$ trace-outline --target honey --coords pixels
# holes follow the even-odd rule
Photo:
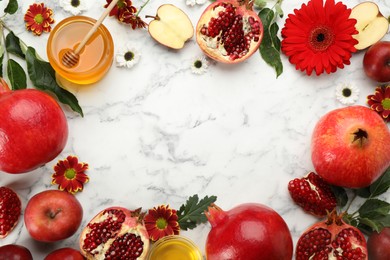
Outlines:
[[[200,251],[194,243],[188,239],[181,236],[177,236],[168,236],[161,239],[156,242],[151,249],[148,255],[148,260],[202,260],[203,258]]]
[[[64,53],[70,49],[74,50],[91,28],[96,21],[92,18],[84,16],[73,16],[63,20],[54,28],[49,37],[47,45],[47,55],[50,63],[56,72],[62,78],[74,83],[83,85],[95,83],[105,75],[112,65],[114,47],[111,35],[105,26],[101,24],[82,50],[79,54],[79,62],[71,68],[66,67],[61,61]]]

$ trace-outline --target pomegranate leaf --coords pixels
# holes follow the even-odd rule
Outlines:
[[[360,189],[357,190],[357,194],[361,197],[366,198],[371,198],[376,197],[384,193],[389,189],[390,185],[390,168],[388,168],[382,175],[381,177],[368,187]]]
[[[7,63],[7,75],[10,81],[12,89],[14,90],[25,89],[27,86],[26,80],[27,80],[25,71],[24,70],[17,62],[12,59],[9,59]]]
[[[7,34],[5,43],[7,52],[11,53],[23,59],[25,59],[25,51],[23,51],[21,43],[19,38],[18,38],[12,31]]]
[[[199,201],[198,195],[194,195],[189,197],[185,204],[183,204],[177,212],[180,229],[184,230],[193,229],[199,224],[207,222],[207,218],[204,213],[210,205],[216,201],[217,197],[215,196],[205,197]]]
[[[13,14],[17,11],[18,7],[18,3],[17,0],[9,0],[8,4],[4,10],[4,12],[9,14]]]
[[[4,54],[4,50],[3,45],[0,44],[0,77],[3,77],[3,66]]]
[[[259,49],[262,57],[265,62],[269,65],[275,69],[277,77],[281,75],[283,71],[283,66],[280,55],[280,40],[277,35],[279,28],[275,20],[275,15],[274,11],[268,8],[264,8],[259,12],[259,16],[262,21],[263,25],[263,38]]]
[[[29,76],[34,85],[39,89],[49,91],[56,95],[60,102],[69,105],[71,109],[83,116],[82,110],[78,103],[78,101],[74,95],[70,92],[60,87],[56,81],[55,76],[55,72],[49,63],[41,60],[37,58],[36,53],[34,48],[28,46],[26,53],[27,68]]]
[[[349,199],[347,193],[345,189],[341,187],[331,185],[330,187],[335,196],[337,201],[337,205],[340,207],[344,207],[348,202]]]
[[[378,218],[387,216],[390,211],[390,204],[387,202],[382,200],[376,199],[367,199],[361,206],[358,211],[361,218],[377,219]]]

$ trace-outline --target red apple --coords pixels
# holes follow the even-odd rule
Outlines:
[[[338,186],[350,188],[360,188],[368,186],[381,176],[390,165],[390,133],[389,129],[382,118],[374,111],[367,107],[361,106],[351,106],[333,110],[324,115],[317,123],[312,134],[311,155],[313,165],[317,173],[328,183]]]
[[[75,233],[81,224],[83,213],[82,207],[78,200],[71,194],[64,191],[54,190],[47,190],[34,195],[28,202],[24,214],[24,220],[27,229],[32,238],[39,241],[46,242],[55,242],[70,237]]]
[[[67,247],[65,248],[61,248],[54,251],[48,254],[44,259],[45,260],[82,260],[86,259],[78,250],[71,248]]]
[[[363,68],[366,75],[370,78],[378,82],[390,82],[390,41],[380,41],[371,46],[366,52],[363,59]]]
[[[8,244],[0,247],[0,260],[33,260],[33,258],[31,252],[26,247],[19,245],[12,244]]]
[[[383,228],[381,232],[379,233],[375,232],[370,235],[367,242],[368,256],[370,260],[386,260],[390,259],[390,228],[386,227],[388,228]]]

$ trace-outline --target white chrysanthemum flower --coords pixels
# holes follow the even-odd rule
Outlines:
[[[124,67],[131,68],[140,61],[140,56],[141,56],[137,49],[127,44],[126,47],[121,50],[117,52],[116,57],[116,65],[119,67]]]
[[[186,0],[186,5],[193,6],[197,4],[198,5],[204,5],[202,4],[206,3],[207,0]]]
[[[199,57],[198,57],[192,62],[191,69],[194,74],[202,74],[206,72],[209,65],[209,63],[205,57],[203,56]]]
[[[336,87],[336,97],[338,101],[345,105],[351,105],[355,103],[358,100],[360,91],[358,88],[349,84],[341,84]]]
[[[81,13],[86,10],[87,10],[86,0],[60,0],[59,3],[59,4],[64,10],[73,14],[73,15],[77,15]]]

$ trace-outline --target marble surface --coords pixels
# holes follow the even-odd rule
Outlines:
[[[310,139],[313,128],[320,116],[333,109],[343,107],[335,98],[336,87],[341,84],[350,84],[360,88],[360,95],[356,104],[365,105],[367,95],[373,93],[376,83],[366,78],[362,69],[363,52],[354,53],[349,66],[330,75],[309,76],[299,71],[283,56],[284,73],[278,78],[257,52],[244,63],[232,66],[210,63],[206,72],[200,76],[191,72],[192,61],[202,55],[194,36],[180,51],[173,51],[155,42],[145,30],[133,30],[129,27],[118,23],[114,18],[107,18],[104,23],[113,36],[116,52],[127,44],[135,47],[141,55],[140,61],[132,69],[120,68],[114,64],[106,76],[96,84],[70,89],[77,97],[84,111],[84,118],[63,106],[69,125],[69,137],[66,147],[58,157],[35,171],[19,175],[0,174],[0,186],[9,185],[19,193],[24,207],[30,197],[43,190],[58,188],[51,185],[51,174],[57,161],[69,155],[77,155],[80,161],[88,163],[90,180],[83,191],[76,196],[83,206],[84,212],[82,227],[99,211],[109,206],[118,205],[130,208],[142,207],[146,209],[163,204],[178,208],[191,195],[216,195],[218,206],[228,209],[245,202],[259,202],[274,208],[286,221],[290,229],[295,243],[302,232],[316,220],[292,203],[287,190],[288,180],[300,177],[313,170],[310,155]],[[30,239],[22,219],[8,238],[0,240],[0,245],[15,243],[27,246],[33,253],[35,259],[42,259],[46,254],[54,249],[66,246],[77,248],[81,226],[76,234],[66,240],[50,244],[39,243]],[[48,34],[37,37],[24,30],[23,15],[33,0],[19,1],[20,8],[15,15],[7,17],[5,21],[23,41],[34,47],[42,57],[46,58],[46,45]],[[158,6],[164,3],[172,3],[184,10],[195,25],[208,2],[203,5],[187,6],[185,0],[152,0],[141,13],[154,15]],[[205,240],[210,227],[206,224],[181,234],[193,239],[204,252]],[[82,15],[98,18],[103,11],[104,1],[85,0],[86,8]],[[54,10],[55,24],[72,14],[61,8],[57,0],[44,0],[45,4]],[[286,15],[277,22],[283,27],[286,16],[306,0],[284,1],[282,7]],[[375,0],[385,16],[390,16],[390,3],[386,0]],[[363,0],[344,1],[350,8]],[[139,6],[143,3],[139,0],[133,0],[134,5]],[[389,33],[384,39],[390,39]]]

